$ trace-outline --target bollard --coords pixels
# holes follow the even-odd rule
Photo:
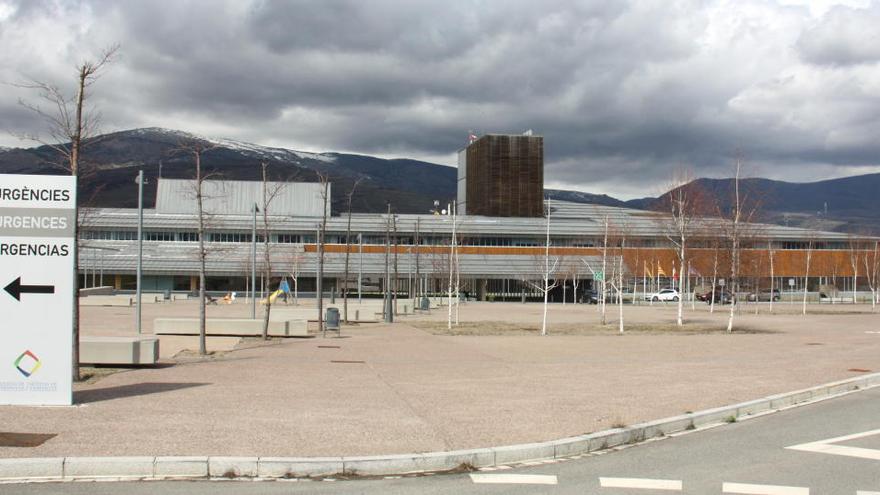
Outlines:
[[[404,305],[404,309],[403,313],[404,315],[407,314],[408,310],[408,309],[407,305]]]
[[[356,310],[355,313],[355,321],[360,321],[359,314],[359,310]]]

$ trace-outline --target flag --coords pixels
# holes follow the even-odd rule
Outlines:
[[[468,142],[469,145],[476,141],[478,138],[476,134],[472,131],[469,131]]]
[[[666,277],[667,275],[662,268],[658,259],[657,266],[657,272],[658,276],[661,276]]]
[[[643,269],[644,273],[643,276],[646,276],[650,278],[653,278],[653,274],[652,272],[645,261],[643,261]]]

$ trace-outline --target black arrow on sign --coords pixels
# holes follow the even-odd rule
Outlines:
[[[20,301],[20,296],[22,293],[43,294],[53,294],[55,291],[55,287],[51,285],[21,285],[21,277],[19,277],[4,287],[4,290],[17,300]]]

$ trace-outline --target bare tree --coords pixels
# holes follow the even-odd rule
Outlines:
[[[602,254],[601,289],[600,301],[601,315],[601,324],[606,326],[607,322],[606,310],[607,288],[607,266],[609,242],[609,231],[610,225],[608,216],[606,214],[603,218],[604,229],[603,240]]]
[[[860,261],[860,258],[862,254],[863,247],[861,241],[854,236],[850,235],[848,241],[848,247],[850,264],[852,269],[852,303],[856,305],[857,299],[857,284]]]
[[[878,276],[880,276],[880,258],[878,258],[878,248],[880,248],[880,241],[874,241],[873,252],[866,252],[863,258],[867,282],[872,294],[871,300],[872,306],[872,311],[876,310],[878,299]]]
[[[451,237],[449,257],[449,262],[448,297],[448,322],[447,327],[451,330],[453,323],[453,295],[455,288],[455,261],[457,240],[456,236],[457,218],[455,201],[450,206],[449,211],[449,215],[451,219]]]
[[[623,292],[626,270],[624,260],[624,254],[626,249],[627,227],[625,226],[614,226],[611,233],[612,255],[610,274],[606,273],[604,279],[607,280],[616,296],[616,302],[618,306],[618,325],[619,333],[624,333]]]
[[[85,106],[88,96],[88,90],[100,76],[102,69],[113,60],[119,49],[119,45],[112,45],[104,50],[97,59],[84,61],[76,65],[77,83],[74,96],[69,98],[61,88],[48,82],[32,80],[16,86],[37,91],[39,98],[51,109],[44,109],[40,106],[20,99],[19,104],[33,112],[46,122],[49,141],[44,141],[37,135],[25,135],[19,136],[47,145],[59,153],[63,161],[59,166],[80,180],[84,173],[81,157],[83,148],[97,136],[100,119],[100,115]],[[80,214],[78,204],[75,204],[73,234],[74,241],[72,246],[73,272],[72,340],[72,377],[74,381],[80,381],[79,356],[79,344],[80,324],[78,271],[79,267],[79,231],[78,220]]]
[[[416,288],[414,300],[414,308],[420,306],[420,301],[417,300],[421,295],[421,285],[420,262],[420,245],[421,241],[420,236],[420,218],[417,218],[415,228],[414,248],[415,250],[415,274]]]
[[[540,285],[527,280],[523,280],[543,294],[543,310],[541,336],[545,336],[547,332],[548,296],[551,290],[558,286],[558,282],[555,276],[559,261],[559,257],[554,257],[551,262],[550,249],[550,236],[551,214],[552,210],[549,198],[546,202],[546,229],[545,252],[542,265],[540,272],[541,281]]]
[[[743,242],[749,233],[749,224],[757,211],[757,207],[750,199],[748,194],[741,189],[742,159],[738,155],[735,164],[734,191],[730,208],[726,215],[722,215],[726,220],[726,234],[728,246],[730,250],[730,279],[727,286],[733,300],[730,309],[727,327],[727,333],[733,332],[734,317],[736,310],[736,302],[739,286],[739,276]]]
[[[669,216],[666,222],[665,234],[667,238],[674,247],[680,271],[679,279],[684,280],[686,267],[688,260],[688,250],[694,222],[698,215],[698,211],[702,206],[698,189],[690,183],[694,180],[688,171],[679,171],[674,178],[670,188],[664,199],[665,209]],[[683,295],[678,298],[677,319],[677,326],[683,326],[683,315],[684,293],[680,284],[679,291]]]
[[[580,276],[580,264],[575,261],[570,264],[569,269],[572,280],[572,303],[577,305],[578,299],[578,289],[580,282],[579,278]]]
[[[385,274],[383,286],[383,312],[384,320],[387,324],[393,322],[392,297],[390,292],[391,286],[390,273],[391,225],[392,207],[389,201],[387,204],[387,215],[385,219],[385,261],[384,259]]]
[[[807,309],[807,305],[808,285],[811,263],[812,255],[814,244],[813,240],[811,235],[808,244],[806,254],[806,259],[804,277],[803,305],[803,315],[806,315]]]
[[[774,260],[775,252],[772,245],[772,241],[768,240],[767,245],[768,249],[768,253],[770,273],[770,284],[769,307],[769,312],[772,313],[774,300],[776,296],[775,287],[775,273]]]
[[[273,201],[283,189],[285,184],[282,182],[275,183],[270,185],[268,181],[268,162],[261,162],[262,182],[262,194],[263,240],[264,262],[263,291],[266,296],[265,302],[262,335],[263,340],[268,340],[268,332],[272,302],[272,296],[270,287],[272,274],[272,264],[270,246],[270,238],[271,232],[269,218],[269,210]]]
[[[343,290],[343,321],[348,324],[348,293],[350,282],[349,264],[350,260],[351,238],[351,230],[352,208],[353,197],[356,189],[363,179],[362,177],[355,180],[346,196],[347,202],[347,218],[346,241],[346,247],[344,267]]]
[[[319,225],[317,242],[318,258],[316,280],[316,292],[318,319],[318,332],[325,336],[325,329],[323,311],[323,283],[325,240],[326,227],[328,214],[328,204],[330,201],[330,180],[328,174],[318,171],[316,173],[318,177],[320,185],[320,196],[322,200],[323,208],[322,218]]]
[[[197,212],[197,229],[199,273],[199,355],[207,355],[206,342],[206,267],[208,253],[205,242],[207,215],[205,208],[206,193],[204,189],[205,181],[216,174],[206,173],[202,168],[202,158],[204,153],[216,147],[198,140],[191,140],[187,142],[181,142],[175,152],[191,155],[194,161],[195,171],[191,186],[191,191],[196,202]]]
[[[393,275],[394,276],[393,283],[393,290],[392,294],[393,302],[393,313],[396,317],[398,314],[398,299],[399,269],[398,260],[399,242],[399,238],[397,230],[397,215],[393,215],[391,218],[393,235]]]
[[[302,250],[302,246],[301,245],[297,246],[299,250],[293,253],[289,260],[290,262],[290,269],[289,274],[293,283],[293,293],[294,305],[298,305],[298,279],[300,272],[301,265],[303,257],[300,251]]]

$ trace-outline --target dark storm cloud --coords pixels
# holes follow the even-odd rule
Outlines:
[[[61,80],[70,76],[71,54],[94,53],[115,40],[123,45],[121,56],[95,88],[95,99],[113,128],[155,125],[258,142],[320,150],[440,158],[451,164],[469,129],[485,132],[521,132],[530,128],[545,136],[548,181],[585,189],[634,192],[641,185],[658,183],[676,167],[691,166],[703,175],[724,175],[734,155],[741,151],[769,175],[797,180],[832,174],[835,167],[877,166],[880,110],[878,86],[878,6],[832,8],[816,16],[803,7],[782,6],[759,0],[725,3],[695,1],[591,2],[462,1],[452,2],[400,1],[109,2],[26,2],[6,4],[1,0],[0,31],[3,80],[32,68],[36,76]],[[36,129],[40,124],[12,109],[15,98],[1,99],[3,119],[19,129]]]

